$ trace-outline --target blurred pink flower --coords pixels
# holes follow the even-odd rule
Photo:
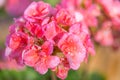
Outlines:
[[[12,59],[7,59],[4,54],[4,52],[5,50],[0,48],[0,70],[5,70],[3,69],[12,70],[20,70],[24,69],[24,66],[22,66],[18,65],[16,61]]]
[[[6,60],[4,61],[0,61],[0,69],[5,70],[5,69],[10,70],[23,70],[24,68],[24,66],[22,66],[18,65],[16,61],[14,60]]]
[[[31,2],[31,0],[7,0],[6,3],[5,8],[8,14],[14,17],[15,16],[21,16],[26,8]],[[21,7],[21,5],[22,5],[22,6]]]
[[[61,0],[61,6],[65,8],[66,8],[71,11],[75,10],[75,9],[80,7],[80,5],[82,2],[82,0]]]
[[[111,28],[111,23],[106,21],[106,22],[103,23],[102,27],[97,33],[95,37],[95,39],[97,42],[101,42],[99,43],[105,46],[108,46],[113,45],[113,41],[114,41]]]
[[[120,1],[118,0],[97,0],[98,2],[102,7],[106,15],[111,18],[111,19],[113,23],[113,27],[114,27],[120,30],[120,26],[119,28],[120,24],[120,7],[119,9],[120,5]],[[108,4],[108,2],[109,2],[109,3]]]

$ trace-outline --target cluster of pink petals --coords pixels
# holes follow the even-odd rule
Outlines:
[[[90,38],[90,34],[88,28],[84,22],[78,22],[74,16],[66,9],[60,8],[61,7],[55,8],[53,8],[48,4],[41,1],[39,2],[35,2],[31,3],[25,11],[24,14],[21,18],[17,19],[15,19],[15,23],[14,24],[10,26],[9,31],[10,33],[7,38],[6,43],[6,56],[8,56],[12,59],[15,59],[19,64],[24,65],[24,64],[28,66],[32,67],[41,74],[45,74],[48,70],[49,69],[56,72],[57,76],[62,79],[65,79],[67,76],[68,72],[70,69],[77,70],[80,66],[81,62],[86,61],[88,56],[88,53],[95,54],[94,49],[94,47]]]
[[[65,8],[75,17],[76,21],[83,21],[89,29],[90,28],[94,30],[93,33],[92,31],[94,38],[95,41],[100,43],[102,45],[107,46],[111,46],[115,45],[116,41],[116,39],[119,41],[117,36],[117,38],[115,36],[114,32],[115,34],[115,32],[119,33],[120,31],[120,1],[118,0],[62,0],[59,5],[59,7],[61,7]]]

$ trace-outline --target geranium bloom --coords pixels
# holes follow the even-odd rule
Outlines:
[[[56,72],[57,76],[62,79],[65,79],[67,76],[68,72],[70,69],[77,70],[82,62],[87,59],[88,52],[94,50],[94,47],[92,46],[91,45],[90,36],[88,29],[83,22],[78,22],[74,16],[67,10],[62,8],[52,8],[49,4],[39,1],[41,2],[35,2],[31,3],[25,11],[23,16],[20,18],[15,20],[15,22],[9,29],[10,33],[6,41],[6,56],[8,56],[12,59],[14,59],[24,65],[26,65],[32,67],[41,74],[45,74],[48,70],[49,69]]]
[[[58,44],[58,46],[61,50],[67,59],[70,65],[70,69],[71,68],[75,70],[79,68],[81,61],[82,63],[85,57],[86,53],[86,52],[85,48],[82,43],[82,41],[80,41],[79,37],[75,35],[71,34],[64,34],[62,38],[60,40]]]

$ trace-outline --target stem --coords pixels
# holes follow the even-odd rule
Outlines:
[[[53,80],[57,80],[55,73],[52,71],[51,72],[51,79]]]

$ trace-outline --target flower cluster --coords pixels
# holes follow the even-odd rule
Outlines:
[[[70,69],[77,70],[79,67],[81,63],[81,62],[86,61],[89,54],[87,53],[95,54],[94,49],[94,47],[90,38],[90,34],[88,28],[84,22],[80,21],[79,21],[66,9],[58,7],[56,8],[51,7],[50,5],[41,1],[39,2],[35,2],[31,3],[25,11],[23,16],[17,19],[15,19],[15,23],[14,24],[10,26],[9,31],[10,33],[7,38],[6,43],[6,56],[10,57],[10,59],[15,59],[18,63],[22,65],[26,65],[32,67],[41,74],[44,74],[50,69],[55,72],[58,77],[62,79],[65,79],[67,76],[67,74]]]
[[[120,40],[120,36],[118,35],[120,32],[120,1],[118,0],[62,0],[60,4],[59,3],[58,7],[62,7],[67,9],[76,19],[78,21],[83,21],[87,26],[88,27],[90,28],[92,32],[91,32],[95,40],[96,41],[100,43],[101,45],[108,46],[113,46],[120,47],[119,40]]]

